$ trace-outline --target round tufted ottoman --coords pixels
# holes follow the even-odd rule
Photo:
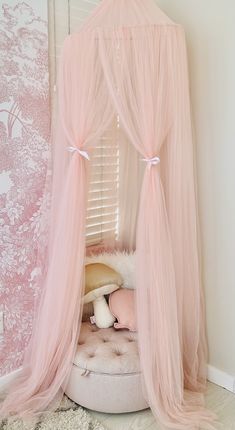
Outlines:
[[[67,387],[65,391],[68,397],[80,405],[93,410],[109,413],[120,413],[138,411],[149,407],[143,395],[141,380],[141,376],[137,343],[137,334],[126,330],[117,331],[113,328],[103,329],[99,329],[95,326],[87,322],[82,324],[77,351]]]

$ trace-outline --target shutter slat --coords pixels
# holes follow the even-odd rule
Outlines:
[[[102,234],[102,236],[101,233],[86,235],[86,242],[87,246],[89,246],[99,244],[106,239],[111,240],[115,240],[116,234],[116,232],[112,230],[110,231],[103,231]]]
[[[92,158],[99,158],[99,159],[105,156],[106,157],[115,157],[117,156],[119,152],[118,148],[114,147],[111,148],[106,145],[102,146],[104,147],[101,146],[90,151]]]
[[[88,195],[88,202],[100,200],[102,200],[106,201],[107,199],[117,197],[117,190],[102,188],[104,189],[94,190],[90,190],[89,194]]]
[[[92,208],[106,207],[109,206],[109,207],[113,206],[113,207],[117,206],[117,199],[115,198],[104,198],[104,197],[101,199],[93,199],[89,201],[88,202],[88,207],[89,209]]]
[[[102,224],[96,224],[87,226],[86,230],[86,234],[92,235],[90,234],[96,234],[97,232],[97,230],[102,232],[103,231],[107,231],[107,230],[111,231],[115,231],[116,227],[116,222],[114,221],[104,221],[106,222],[102,222]]]
[[[115,181],[109,180],[103,180],[91,181],[90,184],[90,189],[91,191],[95,190],[106,189],[113,189],[114,187],[118,182],[117,178]]]
[[[94,159],[93,167],[102,168],[108,167],[110,168],[114,168],[114,169],[118,167],[118,163],[116,159],[115,162],[110,163],[106,161],[106,160],[104,157],[105,162],[101,164],[97,163],[96,159],[95,161]]]
[[[90,183],[95,181],[99,181],[100,179],[101,183],[103,180],[108,180],[113,182],[115,178],[117,181],[118,177],[118,169],[115,169],[115,171],[112,171],[112,169],[107,170],[107,169],[102,172],[102,167],[94,169],[97,171],[92,172],[90,178]]]
[[[116,204],[113,204],[109,205],[102,205],[95,207],[91,207],[87,209],[87,218],[91,218],[93,215],[93,218],[96,214],[97,216],[103,214],[104,216],[110,212],[117,213],[118,205]]]
[[[114,228],[108,228],[103,230],[102,231],[102,240],[104,237],[108,237],[110,236],[106,233],[112,233],[112,236],[115,237],[115,233],[116,229]],[[86,233],[86,236],[88,239],[95,238],[97,239],[100,235],[101,237],[101,232],[93,233],[94,232],[90,233]]]
[[[115,219],[117,215],[117,210],[111,211],[110,210],[106,213],[101,212],[100,214],[96,213],[93,215],[87,216],[87,224],[88,222],[90,226],[92,223],[97,224],[107,221],[112,220],[110,219]]]

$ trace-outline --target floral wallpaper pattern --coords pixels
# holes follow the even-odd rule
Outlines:
[[[21,365],[24,351],[30,337],[34,310],[41,292],[38,280],[41,274],[42,260],[45,253],[43,222],[41,215],[42,204],[47,204],[47,198],[43,199],[49,155],[50,108],[49,102],[48,47],[47,0],[28,0],[24,1],[10,0],[0,0],[0,152],[0,276],[0,310],[4,312],[4,334],[0,336],[0,376],[8,373]]]

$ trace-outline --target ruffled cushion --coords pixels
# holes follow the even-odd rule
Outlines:
[[[126,374],[140,372],[140,367],[137,343],[137,334],[126,330],[116,331],[113,327],[105,329],[98,329],[96,326],[89,323],[83,323],[81,329],[77,352],[73,363],[80,368],[92,372],[110,374]]]
[[[83,323],[81,329],[78,347],[74,362],[65,392],[69,398],[86,408],[107,413],[123,413],[136,411],[148,408],[148,404],[145,400],[142,373],[141,375],[137,344],[137,334],[124,330],[117,331],[113,328],[104,329],[100,329],[89,323]]]

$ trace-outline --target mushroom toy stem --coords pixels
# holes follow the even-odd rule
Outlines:
[[[100,296],[93,301],[94,313],[96,326],[100,328],[107,328],[113,326],[114,322],[115,322],[115,318],[112,314],[106,301],[104,296]]]
[[[120,288],[123,283],[122,277],[113,269],[106,265],[101,263],[92,263],[85,266],[85,293],[83,301],[84,305],[85,304],[92,302],[94,309],[94,318],[92,318],[92,323],[95,320],[97,327],[102,328],[108,328],[112,326],[115,320],[115,318],[112,314],[107,303],[106,302],[105,297]]]

